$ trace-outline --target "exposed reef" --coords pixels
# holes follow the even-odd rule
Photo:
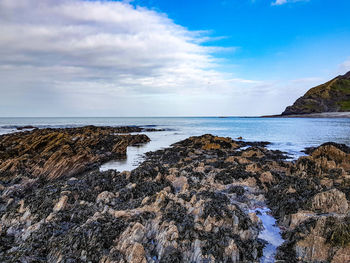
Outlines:
[[[267,204],[283,230],[284,244],[277,250],[277,258],[289,262],[347,262],[350,257],[350,219],[349,215],[350,181],[350,150],[347,146],[330,143],[308,150],[310,155],[293,162],[286,161],[285,153],[266,149],[267,142],[247,142],[209,135],[204,135],[179,142],[166,149],[148,153],[144,162],[130,172],[119,172],[112,170],[104,172],[95,169],[70,176],[55,176],[32,174],[29,168],[26,175],[19,173],[15,179],[0,182],[0,262],[223,262],[258,262],[264,255],[264,248],[268,243],[259,236],[264,227],[258,215]]]
[[[269,205],[278,221],[280,226],[285,229],[284,238],[287,240],[280,249],[278,257],[282,259],[287,258],[292,262],[304,261],[309,262],[350,262],[350,219],[349,210],[350,188],[350,148],[345,145],[333,143],[326,143],[319,147],[307,150],[310,156],[302,157],[298,159],[285,176],[279,177],[276,184],[270,188],[267,194]]]
[[[7,181],[25,176],[32,178],[43,176],[51,179],[58,178],[62,176],[73,176],[97,166],[103,162],[119,158],[125,158],[127,146],[142,143],[149,142],[149,138],[145,135],[123,135],[120,133],[140,132],[144,129],[137,127],[103,127],[87,126],[80,128],[50,129],[35,129],[30,131],[14,133],[0,136],[0,180]]]

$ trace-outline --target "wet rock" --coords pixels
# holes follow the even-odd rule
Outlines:
[[[87,126],[80,128],[54,129],[36,129],[32,131],[4,135],[0,136],[0,178],[5,181],[11,180],[18,175],[26,175],[30,177],[34,177],[45,176],[50,179],[54,179],[64,176],[70,177],[88,170],[103,162],[113,159],[122,158],[126,158],[126,148],[130,145],[148,142],[149,138],[145,135],[117,135],[117,133],[139,130],[141,128],[135,128],[119,127],[121,128]]]
[[[311,202],[311,206],[314,211],[320,211],[323,213],[346,213],[348,210],[348,202],[344,193],[336,189],[332,189],[315,195],[312,200]]]
[[[261,174],[259,178],[262,183],[273,184],[275,181],[273,175],[271,174],[272,173],[268,171],[266,172],[261,173]]]
[[[53,211],[57,212],[61,210],[65,209],[68,201],[68,196],[64,195],[63,195],[56,204],[54,208],[53,207]]]
[[[262,223],[254,209],[265,205],[266,198],[273,214],[284,231],[283,236],[286,241],[278,250],[278,259],[288,262],[314,262],[347,260],[350,241],[350,221],[347,216],[350,184],[347,167],[348,155],[346,148],[331,144],[314,150],[312,154],[295,162],[287,162],[283,153],[266,149],[266,143],[235,141],[229,138],[206,135],[186,139],[166,149],[148,153],[145,161],[132,171],[120,173],[116,171],[101,172],[97,169],[81,172],[75,171],[74,176],[57,176],[56,169],[37,177],[29,168],[35,160],[41,163],[34,171],[41,171],[47,161],[44,156],[36,157],[31,151],[21,159],[15,159],[2,176],[0,195],[0,262],[208,262],[259,262],[266,242],[258,238],[262,228]],[[67,153],[67,158],[59,155],[52,162],[70,169],[70,151],[78,155],[85,151],[88,162],[97,156],[97,162],[104,160],[106,152],[121,152],[129,144],[144,139],[112,134],[110,128],[88,127],[78,131],[51,130],[37,135],[46,136],[52,132],[56,134],[44,145],[36,146],[44,150],[61,135],[65,143],[58,139],[57,152]],[[8,158],[17,147],[8,145],[8,149],[1,153],[0,158]],[[77,158],[73,167],[89,166],[84,159]],[[20,141],[22,135],[29,140],[35,131],[14,136]],[[15,172],[21,171],[21,176],[13,177],[10,172],[13,167]]]
[[[37,127],[30,125],[26,125],[28,126],[24,126],[16,127],[17,130],[22,130],[33,129],[37,129]]]
[[[267,185],[269,189],[267,195],[274,214],[279,220],[279,222],[285,229],[284,236],[287,240],[279,250],[278,259],[287,259],[293,262],[301,261],[310,262],[333,262],[335,255],[342,259],[341,252],[350,240],[349,222],[347,219],[349,196],[349,189],[348,164],[350,160],[347,146],[331,143],[327,143],[309,151],[311,155],[299,158],[286,174],[288,176],[276,177],[277,184],[273,185]]]
[[[331,263],[337,263],[350,262],[350,246],[346,246],[338,250],[332,259]]]

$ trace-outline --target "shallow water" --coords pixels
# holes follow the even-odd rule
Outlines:
[[[96,118],[0,118],[0,134],[16,131],[16,127],[21,126],[32,125],[40,128],[49,127],[74,127],[87,125],[108,126],[119,126],[132,125],[165,129],[167,131],[146,133],[151,139],[150,143],[137,147],[128,147],[128,160],[112,162],[103,166],[103,169],[111,168],[115,168],[119,170],[129,170],[135,168],[142,159],[139,156],[148,151],[156,150],[167,147],[173,143],[191,136],[209,133],[220,136],[225,136],[235,138],[242,136],[246,141],[268,141],[272,143],[268,148],[277,149],[288,152],[294,158],[303,155],[302,151],[305,147],[316,146],[328,141],[343,143],[350,145],[350,118],[346,119],[288,118],[253,118],[231,117],[227,118],[207,117],[180,117],[168,118],[164,117],[152,118]]]
[[[257,208],[249,212],[255,212],[261,220],[264,228],[259,234],[259,238],[266,241],[267,243],[263,251],[263,255],[260,260],[261,263],[270,263],[275,262],[275,254],[277,249],[284,241],[282,238],[279,227],[277,225],[276,221],[274,217],[270,215],[270,210],[266,207],[261,208]]]
[[[129,146],[127,149],[127,159],[123,160],[114,160],[103,164],[100,168],[101,171],[105,171],[109,169],[115,169],[121,171],[129,171],[137,167],[140,162],[142,162],[145,153],[151,151],[155,151],[169,146],[174,143],[189,137],[184,134],[173,131],[163,131],[161,132],[144,132],[141,134],[146,134],[151,140],[151,142],[136,146]]]

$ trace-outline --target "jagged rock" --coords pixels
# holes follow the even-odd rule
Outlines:
[[[350,160],[348,146],[332,143],[326,143],[309,151],[310,156],[302,157],[297,160],[294,166],[292,166],[287,176],[280,178],[278,182],[272,186],[268,185],[268,197],[273,212],[285,229],[284,237],[288,240],[280,249],[278,255],[278,259],[287,259],[294,263],[298,260],[309,262],[332,262],[333,259],[345,257],[342,253],[343,249],[350,241],[350,221],[346,217],[349,209],[348,204],[350,180],[348,174],[349,173],[348,164]]]
[[[0,136],[0,178],[3,181],[8,181],[20,174],[32,177],[47,176],[50,180],[64,176],[70,177],[90,169],[101,163],[112,159],[125,158],[127,146],[142,143],[148,142],[149,138],[145,135],[118,135],[116,134],[134,131],[141,131],[141,128],[133,127],[118,127],[120,128],[87,126],[80,128],[54,129],[36,129],[32,131],[4,135]]]
[[[61,210],[65,209],[68,201],[68,196],[64,195],[63,195],[56,204],[53,209],[53,211],[57,212]]]
[[[274,183],[275,180],[274,179],[273,174],[272,176],[271,172],[268,171],[266,172],[261,173],[260,177],[259,178],[262,183],[267,183],[271,184]]]
[[[97,203],[101,202],[107,204],[111,202],[111,200],[115,198],[115,194],[107,191],[105,191],[101,193],[97,196],[96,201]]]
[[[338,250],[332,259],[331,263],[339,263],[350,262],[350,247],[349,245],[347,246],[342,248]]]
[[[260,207],[267,201],[280,226],[285,230],[283,234],[286,241],[279,249],[278,258],[287,262],[311,262],[347,260],[350,241],[350,219],[347,215],[347,199],[350,195],[347,165],[349,153],[345,147],[331,144],[315,148],[311,155],[300,159],[296,162],[287,162],[281,152],[265,149],[266,143],[251,143],[207,135],[190,138],[175,144],[169,148],[147,154],[146,159],[139,167],[129,172],[105,171],[91,170],[87,172],[77,173],[73,177],[25,174],[18,167],[32,163],[25,160],[32,157],[31,153],[17,162],[17,180],[6,172],[6,181],[1,181],[0,198],[0,262],[7,262],[172,262],[257,262],[261,258],[265,243],[258,238],[262,228],[261,221],[253,208]],[[81,146],[89,142],[91,154],[103,155],[106,149],[123,148],[124,144],[107,132],[96,128],[106,140],[100,144],[90,141],[94,135],[84,135],[79,139]],[[1,158],[10,154],[5,150]],[[17,148],[9,145],[8,150]]]
[[[1,192],[0,209],[1,227],[0,244],[7,244],[0,247],[0,258],[2,262],[33,260],[40,262],[78,261],[105,262],[150,262],[155,259],[160,262],[183,262],[208,260],[225,262],[256,261],[262,253],[263,243],[257,240],[260,222],[253,216],[243,211],[247,206],[246,202],[261,200],[246,192],[242,185],[256,185],[259,175],[245,172],[245,166],[225,162],[228,156],[234,154],[245,142],[235,142],[230,139],[206,135],[201,137],[194,137],[179,143],[168,149],[148,154],[146,161],[133,171],[121,173],[112,171],[102,173],[96,170],[76,174],[72,177],[59,177],[55,179],[50,176],[15,181],[9,180]],[[222,176],[236,170],[233,176],[229,176],[233,182],[225,186],[214,179],[221,170],[226,170]],[[230,198],[236,199],[239,204],[232,204]],[[253,160],[246,159],[253,168]]]
[[[311,201],[311,204],[312,210],[317,211],[322,211],[322,213],[347,213],[348,209],[348,202],[344,193],[336,189],[332,189],[315,195]]]

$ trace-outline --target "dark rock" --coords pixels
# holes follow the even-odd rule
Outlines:
[[[21,131],[22,130],[33,129],[37,129],[37,127],[29,125],[25,126],[16,127],[16,129]]]
[[[126,157],[126,150],[127,146],[136,144],[149,142],[149,138],[145,135],[117,135],[117,133],[142,130],[136,127],[118,127],[120,128],[87,126],[80,128],[54,129],[38,129],[28,132],[24,132],[4,135],[0,136],[0,178],[5,181],[10,180],[20,174],[32,177],[44,176],[53,179],[65,176],[70,177],[88,170],[92,169],[103,162],[114,159]]]
[[[50,173],[36,176],[17,168],[5,177],[3,172],[0,187],[0,262],[148,262],[152,261],[159,262],[258,262],[267,243],[258,237],[262,227],[257,217],[258,213],[252,213],[251,208],[262,205],[265,197],[273,214],[284,231],[283,236],[286,241],[278,250],[277,259],[287,262],[326,262],[349,253],[349,224],[347,203],[350,199],[349,154],[347,146],[328,143],[314,149],[310,155],[293,162],[287,162],[283,153],[264,148],[265,143],[238,142],[227,138],[206,135],[190,138],[175,144],[170,148],[148,153],[144,162],[133,171],[120,173],[112,170],[104,172],[94,169],[69,176],[52,177]],[[81,148],[88,147],[90,156],[99,156],[112,147],[122,147],[143,139],[126,135],[121,138],[108,128],[87,127],[80,130],[80,139],[65,143],[73,150],[70,158],[81,154]],[[25,145],[40,145],[39,149],[47,149],[57,137],[47,140],[40,139],[37,144],[28,142],[35,131],[14,135],[14,142],[19,142],[24,138]],[[22,146],[2,143],[2,156],[19,156],[18,151]],[[66,139],[77,135],[77,130],[59,130],[51,129],[38,136],[46,136],[54,132]],[[35,154],[29,151],[20,161],[21,165],[34,165]],[[58,149],[65,147],[63,143],[58,143]],[[251,147],[242,150],[243,145]],[[39,160],[45,160],[42,153]]]

